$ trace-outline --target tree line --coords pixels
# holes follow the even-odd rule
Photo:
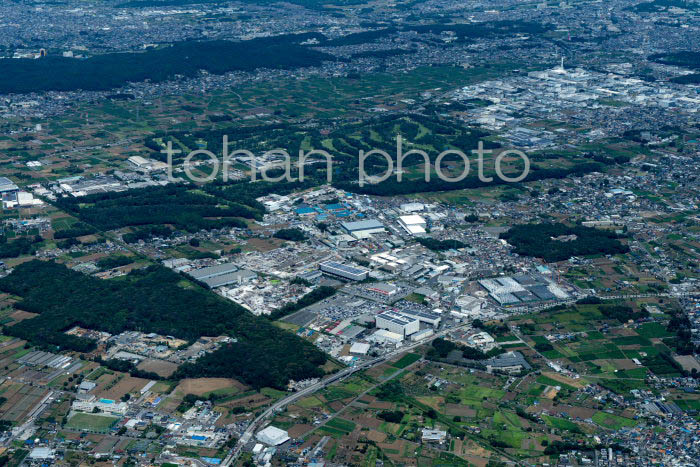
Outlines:
[[[195,362],[181,366],[174,377],[226,377],[235,378],[257,388],[267,386],[284,388],[289,379],[299,380],[319,376],[323,372],[317,367],[325,362],[325,354],[293,334],[275,327],[267,319],[254,316],[238,305],[200,288],[184,288],[180,286],[181,276],[159,265],[133,271],[122,279],[102,280],[74,271],[54,262],[34,260],[17,266],[12,273],[0,280],[0,290],[21,297],[15,308],[40,314],[3,330],[7,334],[24,339],[44,349],[87,352],[96,348],[93,340],[64,334],[66,330],[76,325],[116,334],[129,330],[171,335],[192,342],[203,336],[229,335],[235,340]]]
[[[500,235],[500,238],[505,240],[515,248],[515,252],[519,255],[537,257],[549,262],[554,262],[566,260],[574,256],[581,256],[597,254],[620,254],[629,252],[629,248],[618,240],[620,236],[613,231],[597,229],[578,225],[570,226],[560,223],[544,223],[540,224],[526,224],[516,225]],[[576,236],[569,239],[558,239],[566,236]]]
[[[201,69],[213,74],[222,74],[233,71],[252,71],[259,68],[290,69],[322,65],[323,61],[333,61],[335,57],[298,44],[315,35],[311,34],[290,34],[237,42],[221,40],[211,41],[186,41],[176,43],[169,47],[148,50],[143,52],[108,53],[83,59],[49,56],[38,59],[0,59],[0,68],[4,71],[0,76],[0,94],[54,91],[72,91],[76,90],[103,91],[120,87],[128,83],[149,80],[153,82],[162,82],[178,76],[194,77]]]

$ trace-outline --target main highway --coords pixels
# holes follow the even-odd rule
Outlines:
[[[239,457],[243,448],[251,439],[253,435],[266,421],[270,416],[297,400],[313,393],[350,376],[355,372],[367,369],[383,363],[401,354],[423,345],[442,335],[458,329],[466,325],[459,326],[445,329],[424,340],[416,342],[398,349],[383,356],[357,364],[356,366],[348,367],[321,380],[315,384],[293,393],[274,403],[250,423],[248,427],[241,436],[238,441],[221,464],[223,466],[229,466]]]
[[[398,349],[381,357],[366,361],[352,367],[348,367],[335,374],[329,376],[315,384],[286,396],[273,404],[253,420],[224,460],[221,465],[229,466],[239,457],[243,448],[251,439],[253,435],[266,421],[272,415],[293,402],[352,375],[353,373],[373,367],[422,345],[430,342],[434,339],[442,336],[449,332],[456,330],[467,325],[462,325],[445,329],[435,334],[429,338]],[[640,298],[659,296],[680,296],[695,295],[699,292],[694,291],[678,294],[670,294],[666,293],[656,294],[645,294],[606,296],[593,295],[604,300]],[[567,304],[575,303],[575,298],[562,303]]]

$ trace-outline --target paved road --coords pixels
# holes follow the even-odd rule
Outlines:
[[[464,326],[464,325],[453,328],[446,329],[436,334],[427,340],[415,343],[386,355],[343,370],[322,380],[316,384],[294,393],[278,401],[267,409],[253,421],[242,435],[238,442],[221,464],[223,466],[230,466],[240,455],[243,447],[251,440],[253,435],[271,415],[297,400],[311,394],[351,375],[357,371],[367,369],[380,364],[400,354],[427,343],[440,336]],[[596,294],[592,295],[604,300],[656,297],[662,296],[666,297],[673,296],[677,297],[697,294],[697,291],[679,294],[662,293],[652,294],[615,295],[602,296]],[[556,306],[575,303],[576,298],[556,303]],[[531,349],[546,362],[551,363],[551,361],[531,346]],[[541,307],[534,310],[530,308],[529,312],[540,311],[555,305]],[[525,342],[517,332],[512,333]]]
[[[354,373],[363,370],[376,366],[401,354],[423,345],[450,332],[465,326],[463,325],[441,331],[433,335],[429,339],[417,342],[399,349],[386,355],[362,363],[353,367],[349,367],[316,383],[316,384],[294,393],[278,401],[268,408],[253,421],[242,435],[236,445],[220,465],[225,466],[230,466],[239,456],[243,447],[250,441],[255,431],[257,431],[267,419],[271,415],[293,402],[326,387],[331,384],[348,377]]]

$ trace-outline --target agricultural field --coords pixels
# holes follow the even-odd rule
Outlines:
[[[587,442],[587,435],[637,425],[630,412],[622,412],[588,397],[589,381],[569,378],[554,372],[533,373],[515,378],[418,360],[424,350],[403,355],[393,363],[392,377],[387,381],[381,378],[389,369],[377,370],[354,377],[352,381],[334,385],[317,394],[303,398],[275,417],[272,424],[289,432],[290,436],[303,440],[302,447],[313,447],[324,436],[331,437],[323,451],[335,461],[360,465],[383,457],[395,463],[405,462],[411,458],[417,459],[419,465],[432,465],[439,459],[452,465],[483,464],[500,459],[524,461],[535,464],[550,462],[558,451],[547,450],[547,446],[558,441]],[[446,430],[449,437],[441,447],[422,440],[422,429]]]
[[[160,131],[187,131],[222,127],[231,122],[215,123],[206,117],[210,115],[230,115],[249,124],[268,123],[270,115],[275,115],[274,119],[293,120],[300,118],[332,119],[365,116],[368,106],[383,106],[410,110],[410,106],[403,101],[420,98],[421,93],[449,89],[502,75],[519,66],[514,62],[469,69],[451,66],[418,68],[405,73],[374,73],[355,78],[343,77],[331,78],[281,79],[274,82],[255,82],[235,90],[217,90],[205,96],[192,94],[164,96],[148,105],[138,101],[116,101],[106,100],[97,104],[80,104],[73,112],[55,117],[45,124],[46,131],[37,135],[30,141],[20,141],[11,136],[0,142],[0,150],[6,150],[10,158],[21,163],[17,167],[29,181],[52,179],[69,176],[76,173],[93,174],[122,166],[128,157],[144,154],[143,140],[148,136]],[[43,167],[30,169],[24,166],[24,161],[43,160]],[[8,169],[0,169],[0,175],[10,175]],[[117,140],[119,144],[107,144]]]
[[[668,314],[650,315],[646,310],[648,306],[665,307],[657,302],[641,301],[637,302],[608,302],[600,304],[577,304],[571,307],[516,320],[513,324],[518,326],[527,344],[519,347],[527,351],[536,351],[535,358],[548,359],[573,370],[590,382],[596,383],[613,391],[623,393],[633,389],[647,388],[647,376],[654,374],[658,376],[679,376],[684,369],[671,356],[680,344],[673,331],[668,328]],[[671,304],[666,304],[666,309],[673,309]]]

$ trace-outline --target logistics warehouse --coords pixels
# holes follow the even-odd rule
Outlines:
[[[361,281],[367,279],[369,275],[369,270],[358,267],[350,266],[334,261],[328,261],[320,263],[319,267],[322,272],[338,277],[354,281]]]
[[[398,311],[388,310],[376,315],[375,319],[377,328],[387,330],[402,336],[405,338],[419,332],[421,323],[425,323],[433,328],[437,328],[440,324],[441,318],[440,314],[409,309]]]

